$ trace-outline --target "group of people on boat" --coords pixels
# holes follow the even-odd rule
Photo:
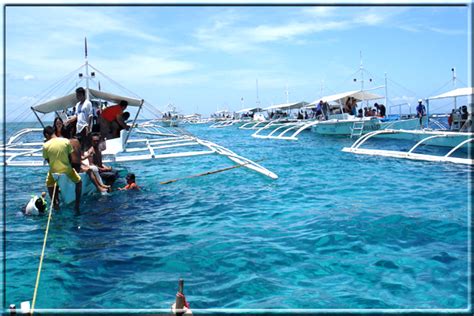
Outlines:
[[[356,116],[361,118],[362,117],[374,117],[385,118],[386,114],[386,109],[384,105],[382,104],[374,103],[374,109],[369,106],[362,109],[359,109]]]
[[[165,112],[163,115],[163,119],[166,120],[174,120],[178,119],[178,115],[176,114],[174,114],[170,112]]]
[[[111,190],[110,186],[117,176],[117,172],[103,163],[102,158],[106,138],[114,138],[119,137],[121,129],[126,129],[130,128],[125,122],[128,117],[124,111],[129,103],[121,100],[118,104],[100,110],[98,114],[98,123],[100,132],[95,132],[98,124],[93,122],[92,105],[90,101],[86,96],[86,90],[79,87],[76,92],[77,103],[75,107],[76,113],[65,122],[59,116],[55,118],[53,126],[46,126],[43,131],[45,142],[43,146],[43,158],[48,161],[50,168],[47,175],[46,184],[54,208],[59,209],[59,191],[56,184],[57,180],[53,177],[54,173],[65,174],[75,185],[75,211],[79,210],[82,187],[82,181],[79,173],[86,173],[99,192],[104,193]],[[129,182],[124,189],[137,188],[139,186],[131,186]],[[134,184],[135,175],[129,177]]]
[[[448,121],[449,129],[451,130],[464,132],[467,131],[471,132],[473,131],[473,127],[472,120],[470,117],[467,106],[465,105],[464,105],[459,108],[455,109],[454,108],[448,117]]]
[[[126,123],[130,116],[130,113],[125,111],[128,105],[128,101],[122,100],[117,104],[110,106],[103,105],[96,102],[94,104],[87,98],[85,89],[81,87],[76,89],[76,98],[78,102],[71,112],[69,117],[63,121],[64,129],[64,133],[66,137],[77,136],[81,143],[86,145],[90,143],[90,136],[91,132],[100,132],[101,138],[106,139],[116,138],[120,136],[121,130],[130,128]]]

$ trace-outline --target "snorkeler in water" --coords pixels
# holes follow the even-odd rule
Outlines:
[[[44,215],[45,212],[47,207],[47,203],[45,199],[46,193],[47,192],[42,192],[41,196],[39,197],[36,195],[32,196],[30,200],[27,204],[27,205],[22,208],[22,212],[26,215]]]

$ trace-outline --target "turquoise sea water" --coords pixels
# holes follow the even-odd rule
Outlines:
[[[224,157],[212,156],[143,162],[119,166],[122,175],[133,170],[142,192],[114,192],[108,196],[94,196],[83,201],[78,216],[69,207],[53,214],[37,299],[36,308],[133,308],[169,308],[175,297],[178,278],[184,278],[186,296],[192,308],[369,309],[423,309],[468,308],[468,214],[469,178],[472,168],[466,166],[353,155],[341,152],[341,148],[352,144],[352,139],[323,137],[310,132],[303,133],[298,141],[261,140],[250,137],[251,132],[234,128],[210,129],[206,126],[190,126],[186,129],[200,138],[211,140],[253,160],[264,159],[260,163],[280,176],[278,180],[272,180],[243,168],[163,185],[158,182],[234,165]],[[30,195],[44,191],[45,169],[8,168],[6,184],[6,255],[6,303],[17,303],[32,299],[47,217],[23,217],[19,208],[28,201]],[[124,185],[120,179],[116,186]]]

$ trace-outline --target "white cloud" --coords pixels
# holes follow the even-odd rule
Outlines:
[[[147,56],[148,55],[132,55],[121,58],[112,60],[104,59],[95,59],[92,65],[97,64],[99,69],[108,75],[113,78],[122,78],[126,77],[134,81],[145,81],[153,78],[179,74],[181,74],[192,70],[196,67],[193,63],[185,61],[181,61],[168,58]],[[120,65],[128,65],[126,66],[118,66]]]
[[[466,34],[466,31],[462,30],[445,29],[434,27],[428,27],[427,29],[430,31],[446,35],[459,35]]]
[[[34,97],[30,96],[23,96],[21,97],[20,97],[19,101],[23,103],[33,103],[37,101],[38,100]]]
[[[368,14],[360,16],[360,20],[358,21],[362,24],[369,25],[377,25],[381,23],[385,20],[385,17],[381,15],[372,13],[368,13]]]
[[[465,35],[466,31],[464,30],[448,29],[436,27],[433,27],[420,24],[414,24],[410,25],[401,25],[397,27],[399,28],[406,31],[415,33],[426,32],[432,32],[445,35]]]
[[[337,13],[337,8],[335,7],[321,6],[320,7],[316,7],[306,8],[302,10],[302,12],[316,18],[323,18],[335,16]]]
[[[291,15],[291,18],[273,23],[262,23],[255,25],[248,25],[253,22],[242,23],[244,16],[238,16],[236,12],[220,12],[218,17],[212,18],[209,25],[199,28],[194,35],[202,45],[213,49],[225,51],[230,53],[261,49],[263,43],[286,41],[305,43],[304,36],[327,31],[346,30],[363,26],[386,25],[391,18],[405,11],[405,9],[395,8],[388,10],[381,8],[357,8],[352,11],[339,12],[335,7],[316,7],[302,9],[299,15]]]
[[[36,79],[37,78],[33,75],[25,75],[23,78],[24,81],[28,81]]]
[[[419,25],[399,25],[398,28],[406,31],[416,33],[421,32],[421,29]]]

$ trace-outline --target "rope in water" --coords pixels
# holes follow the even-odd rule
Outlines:
[[[163,185],[175,182],[182,180],[200,177],[222,172],[246,166],[246,165],[254,163],[254,162],[250,161],[249,161],[242,164],[239,164],[221,169],[210,171],[203,173],[198,174],[189,176],[183,178],[179,178],[160,182],[160,185]],[[255,161],[255,162],[259,162],[265,160],[263,159]]]
[[[37,293],[39,284],[44,256],[46,245],[48,235],[49,227],[51,219],[52,211],[54,203],[54,198],[56,193],[57,183],[55,183],[53,191],[52,199],[50,208],[48,218],[43,244],[42,253],[41,251],[40,261],[38,269],[35,287],[32,301],[31,312],[31,316],[34,314],[34,309],[36,301]]]

